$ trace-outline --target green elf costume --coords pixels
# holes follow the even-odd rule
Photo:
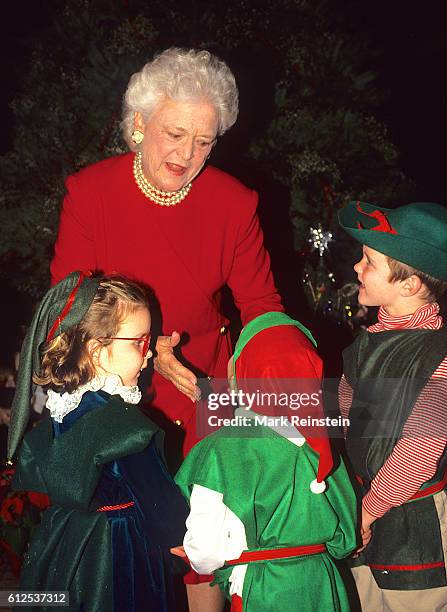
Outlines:
[[[182,542],[187,511],[186,503],[165,467],[162,454],[162,433],[136,406],[141,396],[137,387],[125,387],[117,376],[94,379],[71,393],[61,394],[48,390],[53,403],[49,414],[22,438],[28,419],[33,372],[40,373],[40,350],[43,344],[82,321],[94,299],[100,280],[89,273],[74,272],[48,291],[35,314],[22,348],[17,388],[12,408],[8,447],[9,457],[13,457],[21,441],[12,488],[43,493],[49,495],[49,506],[33,536],[22,567],[20,589],[26,591],[68,591],[69,599],[63,609],[72,612],[172,612],[176,610],[174,575],[184,563],[170,553],[170,548]],[[55,608],[42,603],[29,609],[43,610]]]
[[[379,322],[358,335],[353,344],[344,351],[344,372],[339,391],[342,414],[351,420],[346,439],[347,452],[361,486],[363,505],[369,513],[378,517],[372,525],[373,538],[355,563],[354,574],[363,605],[370,609],[402,610],[409,605],[419,610],[422,601],[426,610],[447,610],[447,499],[445,491],[447,480],[445,444],[447,440],[447,420],[445,416],[447,361],[447,331],[440,316],[433,316],[429,323],[424,323],[425,311],[430,308],[437,314],[440,309],[436,303],[427,303],[414,313],[392,319],[381,307]],[[363,244],[434,278],[447,281],[447,208],[435,203],[413,203],[392,210],[363,202],[352,202],[339,212],[340,224],[350,235]],[[384,505],[384,492],[402,497],[398,503],[373,512],[367,504],[375,495]],[[413,459],[422,453],[436,463],[436,469],[426,476]],[[399,461],[400,481],[387,490],[387,474],[395,474],[397,469],[391,467],[392,460]],[[414,479],[417,486],[407,495],[402,496],[399,489],[410,490]],[[436,454],[433,447],[432,441],[436,443]]]
[[[333,458],[325,429],[311,426],[295,428],[288,417],[285,423],[274,418],[270,409],[258,403],[253,411],[238,407],[235,416],[246,420],[243,424],[219,429],[196,445],[189,453],[176,477],[177,483],[190,500],[191,512],[188,519],[184,547],[192,565],[200,573],[214,572],[215,580],[232,602],[232,609],[247,612],[349,610],[345,588],[333,558],[340,559],[347,556],[356,546],[356,501],[343,461],[333,468]],[[307,391],[318,391],[321,385],[322,363],[313,346],[314,340],[306,328],[283,313],[265,313],[252,321],[242,330],[234,355],[235,380],[239,391],[261,386],[263,392],[277,393],[304,385]],[[268,414],[270,425],[258,423],[259,417]],[[314,413],[323,416],[320,403]]]

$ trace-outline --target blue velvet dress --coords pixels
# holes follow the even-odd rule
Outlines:
[[[174,612],[178,609],[175,599],[175,575],[187,570],[186,564],[168,551],[170,547],[182,544],[188,507],[167,470],[160,451],[160,431],[134,406],[126,404],[118,397],[101,391],[85,393],[78,407],[64,417],[62,424],[50,420],[49,454],[39,455],[36,444],[42,445],[42,432],[33,438],[33,431],[25,437],[17,470],[15,488],[22,488],[38,470],[41,483],[34,490],[46,489],[53,504],[45,513],[24,565],[20,588],[70,590],[71,609],[83,612],[147,612]],[[96,511],[105,506],[127,505],[130,501],[133,505],[118,510]],[[75,464],[80,464],[85,476],[85,482],[78,474]],[[88,575],[96,583],[94,589],[85,583]],[[64,550],[75,559],[69,562],[63,559]],[[80,546],[67,546],[67,542],[74,542],[77,536]],[[62,480],[58,473],[59,465],[65,466]],[[65,456],[63,463],[58,463],[62,450]]]

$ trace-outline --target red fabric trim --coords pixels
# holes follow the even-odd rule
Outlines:
[[[56,319],[47,336],[46,341],[49,342],[52,340],[57,329],[61,324],[65,317],[66,317],[72,306],[79,288],[83,281],[87,276],[91,276],[91,271],[81,271],[77,282],[75,286],[71,292],[63,309],[59,316]]]
[[[109,505],[103,506],[97,509],[96,512],[100,512],[115,511],[123,509],[134,506],[135,502],[131,501],[126,503],[114,505]]]
[[[410,499],[414,500],[430,496],[435,494],[443,490],[447,484],[447,470],[446,470],[443,477],[441,481],[415,493]]]
[[[378,570],[384,570],[407,571],[424,570],[445,567],[444,561],[438,562],[424,564],[408,565],[391,565],[369,564],[370,568]]]
[[[257,561],[263,561],[291,557],[296,557],[321,553],[326,551],[326,547],[325,544],[315,544],[313,545],[281,548],[277,549],[247,551],[243,552],[239,558],[231,560],[225,562],[226,565],[233,565],[241,563],[247,563]]]
[[[203,575],[199,574],[190,568],[188,572],[183,576],[183,580],[184,584],[199,584],[212,582],[213,578],[213,575]]]
[[[231,600],[231,605],[230,612],[243,612],[243,603],[242,599],[239,595],[235,594],[233,594]]]

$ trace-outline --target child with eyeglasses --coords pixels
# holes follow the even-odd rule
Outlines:
[[[120,277],[94,277],[87,273],[74,272],[47,292],[35,315],[22,348],[17,388],[12,407],[8,456],[13,456],[22,438],[27,421],[32,382],[48,390],[48,416],[24,437],[19,450],[13,488],[46,493],[51,501],[34,535],[22,569],[20,589],[28,591],[68,591],[70,610],[111,612],[176,611],[176,576],[188,567],[174,554],[184,537],[187,505],[166,469],[162,454],[162,432],[137,407],[141,394],[137,385],[139,376],[153,354],[149,348],[151,319],[145,290],[139,285]],[[44,602],[34,609],[46,609]]]

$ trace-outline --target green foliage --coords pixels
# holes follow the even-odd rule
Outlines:
[[[16,283],[37,295],[48,284],[48,266],[56,233],[64,179],[71,173],[106,156],[125,151],[119,132],[121,101],[129,76],[153,56],[154,52],[172,45],[208,48],[237,62],[248,51],[262,63],[260,70],[275,87],[270,118],[261,134],[253,135],[247,153],[263,170],[287,187],[291,196],[290,212],[296,250],[305,248],[310,225],[332,230],[336,227],[336,210],[352,197],[385,203],[396,201],[408,183],[398,168],[398,156],[383,125],[371,113],[382,97],[374,86],[374,75],[364,68],[369,52],[366,42],[345,32],[335,4],[329,0],[272,0],[267,4],[232,0],[213,7],[204,0],[182,3],[175,0],[65,0],[55,12],[53,24],[37,45],[19,95],[13,102],[15,133],[13,149],[0,159],[2,240],[0,257],[14,263]]]

